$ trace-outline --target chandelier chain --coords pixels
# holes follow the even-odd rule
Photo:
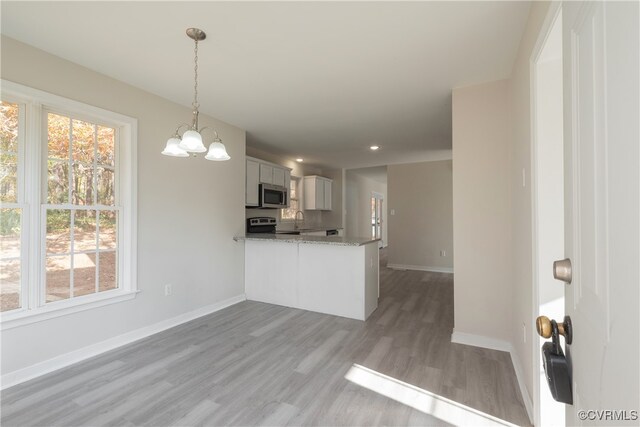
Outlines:
[[[199,107],[198,100],[198,40],[195,40],[194,57],[194,96],[193,107],[196,111]]]

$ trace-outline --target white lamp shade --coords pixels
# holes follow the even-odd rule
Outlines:
[[[183,135],[179,147],[188,152],[200,153],[207,151],[202,141],[200,133],[194,130],[187,130]]]
[[[181,140],[175,137],[173,137],[168,140],[165,148],[161,154],[169,156],[180,157],[187,157],[190,155],[179,146]]]
[[[208,152],[204,159],[215,161],[225,161],[231,159],[227,152],[225,146],[220,141],[220,139],[216,139],[213,143],[210,144]]]

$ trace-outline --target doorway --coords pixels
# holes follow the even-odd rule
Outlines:
[[[533,271],[533,319],[541,315],[554,319],[562,319],[565,311],[564,288],[562,282],[554,280],[551,268],[553,261],[564,258],[564,166],[563,143],[563,75],[562,42],[562,12],[559,6],[549,12],[546,26],[541,33],[537,46],[534,50],[531,63],[532,87],[532,114],[533,124],[532,165]],[[548,387],[541,360],[540,348],[546,340],[536,335],[532,348],[535,371],[534,380],[534,411],[535,425],[558,426],[565,426],[565,405],[554,400]]]
[[[371,237],[373,238],[380,239],[378,243],[378,247],[381,248],[384,246],[383,241],[383,229],[382,225],[383,221],[383,195],[379,193],[372,192],[371,199]]]

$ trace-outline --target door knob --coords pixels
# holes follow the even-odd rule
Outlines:
[[[536,320],[536,328],[539,335],[544,338],[551,338],[553,333],[553,329],[552,320],[545,316],[539,316]],[[572,327],[571,320],[569,316],[565,316],[562,323],[557,323],[557,329],[559,334],[564,336],[567,344],[571,344],[572,340]]]
[[[558,260],[553,263],[553,275],[555,279],[563,281],[570,284],[572,280],[572,269],[571,260],[568,258],[562,260]]]

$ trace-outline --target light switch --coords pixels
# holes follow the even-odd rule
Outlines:
[[[395,215],[395,209],[391,209],[390,211],[390,215]]]

